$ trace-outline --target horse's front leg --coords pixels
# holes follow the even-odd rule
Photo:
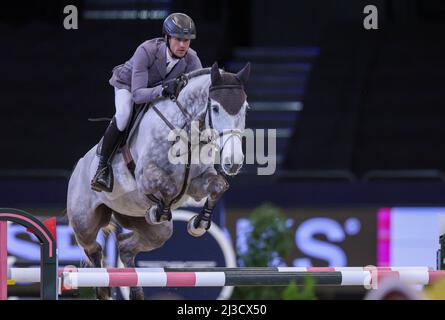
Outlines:
[[[148,223],[151,224],[158,224],[172,219],[171,209],[169,205],[170,201],[177,194],[178,189],[174,180],[162,169],[153,163],[149,163],[143,171],[139,173],[138,184],[139,191],[147,196],[147,197],[153,204],[147,211],[145,216]]]
[[[216,206],[218,201],[224,193],[230,186],[224,177],[215,173],[213,170],[205,173],[201,176],[193,180],[190,186],[189,193],[193,196],[197,197],[202,196],[208,196],[204,206],[199,214],[194,216],[188,223],[187,230],[190,235],[197,237],[202,236],[210,227],[213,210]]]

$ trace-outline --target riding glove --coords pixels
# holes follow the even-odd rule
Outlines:
[[[172,97],[172,96],[176,97],[178,86],[178,81],[169,81],[162,85],[163,90],[162,91],[162,95],[165,97]]]

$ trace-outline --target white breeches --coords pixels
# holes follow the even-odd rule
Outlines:
[[[132,100],[132,96],[131,92],[126,89],[119,89],[115,88],[115,103],[116,111],[115,115],[116,121],[117,126],[120,131],[124,131],[128,124],[131,115],[133,102]]]

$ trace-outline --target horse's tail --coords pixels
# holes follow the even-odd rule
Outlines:
[[[113,216],[110,220],[110,221],[107,226],[103,227],[102,228],[103,233],[104,231],[104,235],[107,239],[113,232],[115,234],[117,230],[118,226],[118,224],[114,217]]]
[[[108,249],[107,251],[108,242],[109,238],[114,234],[115,236],[117,233],[118,224],[117,223],[114,219],[114,217],[112,217],[107,225],[101,228],[102,232],[103,240],[103,246],[102,251],[104,255],[103,258],[103,262],[104,266],[108,266],[108,263],[110,263],[110,260],[107,264],[107,255]]]

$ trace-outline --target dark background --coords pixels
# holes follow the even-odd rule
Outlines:
[[[445,153],[444,143],[445,49],[443,38],[445,23],[445,4],[441,1],[397,0],[363,1],[283,1],[173,0],[159,2],[171,12],[182,11],[193,17],[198,28],[198,39],[192,43],[206,67],[217,61],[223,68],[236,71],[248,61],[252,61],[252,75],[247,91],[253,110],[246,125],[253,128],[278,128],[283,134],[278,140],[279,163],[274,176],[260,177],[247,165],[241,175],[232,181],[233,187],[228,193],[229,205],[242,206],[256,201],[248,194],[263,194],[265,199],[285,205],[321,203],[443,204]],[[66,179],[77,160],[100,139],[106,124],[88,122],[87,118],[109,116],[114,113],[114,92],[108,81],[113,67],[126,61],[142,41],[161,35],[162,20],[93,20],[81,18],[86,9],[123,9],[148,9],[141,2],[97,1],[53,1],[38,3],[4,3],[0,15],[2,76],[0,81],[1,95],[1,144],[0,171],[4,205],[55,197],[61,203],[65,202]],[[80,18],[78,30],[64,30],[63,25],[63,9],[68,3],[78,6]],[[369,4],[377,6],[379,13],[379,30],[363,30],[363,7]],[[284,108],[290,103],[298,103],[300,107],[290,112]],[[281,189],[280,194],[269,191],[273,185]],[[48,183],[41,188],[39,178]],[[62,179],[60,184],[49,177]]]

